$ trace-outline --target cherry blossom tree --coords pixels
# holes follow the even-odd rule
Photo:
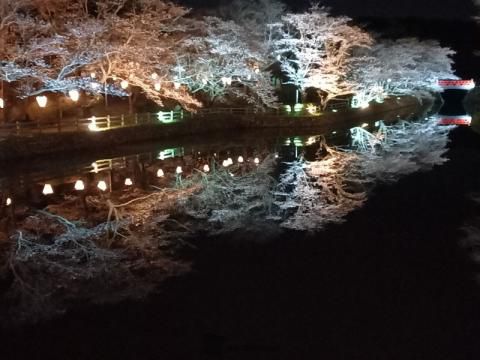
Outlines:
[[[441,47],[437,41],[421,41],[415,38],[407,38],[396,40],[379,40],[364,57],[359,57],[350,75],[352,80],[356,85],[355,92],[361,96],[363,101],[368,102],[380,96],[397,95],[423,95],[433,92],[442,91],[438,84],[438,79],[457,78],[454,74],[452,57],[455,52],[449,48]]]
[[[270,81],[270,72],[261,70],[269,63],[269,59],[265,57],[265,46],[263,41],[251,37],[246,29],[232,21],[226,21],[216,17],[205,17],[204,26],[201,36],[193,37],[185,41],[185,47],[184,56],[179,57],[176,69],[182,69],[175,74],[176,80],[187,85],[192,93],[203,93],[212,102],[216,100],[225,101],[239,99],[253,105],[264,106],[275,106],[276,100],[273,87]]]
[[[298,14],[290,13],[282,18],[283,25],[279,30],[278,38],[274,41],[274,48],[283,71],[289,79],[287,83],[295,85],[300,92],[310,87],[317,89],[323,96],[324,105],[331,99],[337,96],[351,91],[353,87],[347,80],[346,76],[356,49],[369,46],[372,42],[370,35],[358,27],[350,25],[351,19],[343,16],[337,17],[331,16],[326,8],[314,5],[306,12]]]
[[[10,37],[6,36],[6,31],[2,31],[2,40],[14,44],[10,49],[13,54],[5,54],[0,68],[3,78],[13,81],[22,79],[19,89],[21,96],[30,96],[48,92],[66,92],[72,88],[85,90],[91,92],[118,95],[127,95],[126,87],[140,89],[149,98],[161,105],[164,98],[171,98],[188,108],[192,106],[201,106],[184,88],[177,88],[169,75],[174,63],[177,44],[184,38],[188,27],[188,21],[183,21],[189,9],[159,0],[140,0],[133,3],[125,0],[76,1],[56,0],[23,2],[23,7],[15,5],[14,0],[8,0],[12,3],[1,10],[6,14],[0,19],[6,25],[14,22],[15,31],[9,31]],[[128,81],[128,86],[123,85]]]

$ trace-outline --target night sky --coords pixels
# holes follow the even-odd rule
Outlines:
[[[443,18],[468,19],[474,12],[474,8],[470,0],[324,0],[320,3],[331,7],[335,13],[348,15],[354,17],[376,16],[377,17],[406,17]],[[180,1],[196,8],[207,7],[215,7],[220,1],[227,5],[230,0],[184,0]],[[307,7],[310,2],[309,0],[283,0],[292,8]]]

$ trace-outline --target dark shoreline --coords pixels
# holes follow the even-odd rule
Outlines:
[[[126,145],[152,142],[156,140],[169,141],[180,138],[187,137],[193,138],[215,134],[223,134],[227,136],[242,133],[267,131],[280,134],[323,133],[332,129],[339,130],[361,125],[361,121],[377,120],[380,114],[386,122],[395,121],[398,117],[405,118],[417,113],[423,108],[428,109],[431,103],[420,104],[417,99],[409,97],[389,99],[384,104],[374,104],[368,109],[361,109],[349,110],[336,113],[327,113],[319,117],[271,117],[260,114],[235,116],[231,115],[225,120],[225,115],[193,118],[183,122],[171,124],[148,125],[116,129],[103,132],[92,132],[41,134],[36,134],[32,136],[11,136],[0,141],[0,161],[5,163],[12,160],[31,159],[32,156],[67,156],[79,151],[86,153],[100,150],[104,152]]]

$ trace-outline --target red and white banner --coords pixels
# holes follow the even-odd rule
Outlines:
[[[460,125],[469,126],[471,125],[472,117],[468,115],[458,116],[445,116],[439,115],[438,118],[438,124],[441,125]]]
[[[442,80],[438,80],[438,85],[443,88],[446,89],[470,90],[474,88],[476,83],[472,80],[474,79],[466,80],[458,80],[448,79],[444,79]]]

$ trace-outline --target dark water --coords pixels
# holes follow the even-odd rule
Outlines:
[[[460,127],[450,132],[451,141],[447,155],[450,161],[427,172],[410,175],[391,185],[380,186],[361,209],[350,214],[344,224],[331,226],[316,235],[288,232],[268,242],[260,242],[239,232],[229,237],[196,239],[197,250],[183,255],[193,261],[193,271],[183,277],[169,280],[156,294],[142,301],[129,301],[116,305],[79,307],[57,320],[3,333],[0,351],[5,359],[24,358],[35,359],[352,359],[477,359],[480,355],[480,288],[476,280],[478,268],[470,259],[470,251],[458,245],[463,235],[460,227],[480,210],[470,199],[471,192],[480,192],[480,136],[469,128]],[[260,147],[265,150],[292,153],[276,140]],[[242,150],[251,158],[261,153],[258,141]],[[236,156],[235,147],[228,149],[222,149]],[[78,178],[79,172],[68,174]]]
[[[179,142],[173,142],[167,147],[163,144],[150,144],[116,149],[101,155],[92,154],[84,156],[48,158],[28,160],[6,164],[0,167],[0,194],[5,205],[8,199],[8,205],[4,210],[9,214],[15,206],[31,206],[39,208],[61,202],[65,196],[77,196],[81,194],[95,195],[129,191],[136,187],[150,190],[150,185],[162,187],[174,187],[178,178],[176,174],[177,166],[182,168],[182,178],[186,178],[197,170],[202,170],[206,164],[213,170],[213,163],[220,167],[223,160],[230,158],[237,164],[239,156],[244,158],[244,163],[253,165],[256,158],[260,162],[269,155],[276,154],[283,160],[290,160],[297,157],[316,142],[319,134],[293,136],[272,134],[260,135],[250,134],[250,136],[236,137],[218,137],[205,140],[189,139]],[[346,144],[348,140],[348,131],[339,130],[325,134],[330,144]],[[82,181],[84,190],[75,190],[76,181]],[[97,187],[100,180],[105,182],[106,190],[102,191]],[[53,193],[44,193],[46,183],[50,186]],[[158,172],[161,168],[163,175],[159,177]],[[368,125],[374,128],[374,121]]]

